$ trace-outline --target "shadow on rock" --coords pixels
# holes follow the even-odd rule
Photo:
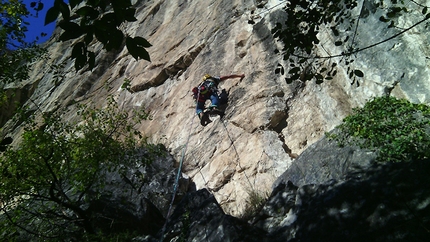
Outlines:
[[[187,194],[184,198],[177,206],[169,220],[163,241],[209,241],[213,242],[236,241],[263,241],[266,233],[262,230],[253,227],[247,223],[229,215],[225,214],[213,195],[209,193],[207,189],[203,189]]]
[[[368,168],[363,168],[348,174],[344,182],[333,182],[317,185],[304,185],[298,188],[293,186],[291,182],[278,184],[267,204],[288,204],[291,209],[287,210],[282,206],[283,212],[278,210],[279,214],[269,214],[263,210],[255,222],[258,227],[267,225],[268,221],[278,220],[277,229],[272,232],[269,241],[427,241],[430,235],[430,190],[428,185],[430,181],[430,160],[399,163],[393,163],[381,165],[376,164]]]

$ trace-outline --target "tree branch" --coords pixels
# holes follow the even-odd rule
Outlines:
[[[1,209],[6,216],[6,217],[11,224],[16,227],[24,231],[29,234],[37,236],[40,236],[46,238],[53,239],[58,237],[56,236],[47,236],[46,234],[40,233],[35,232],[26,228],[27,227],[22,226],[18,223],[13,221],[13,219],[10,215],[9,212],[2,208]]]
[[[324,56],[315,56],[311,57],[307,56],[303,56],[295,54],[290,54],[292,55],[299,58],[308,59],[329,59],[338,57],[349,56],[356,53],[369,49],[388,41],[397,37],[401,35],[415,27],[420,24],[426,21],[430,18],[430,14],[428,14],[424,19],[416,23],[404,30],[386,39],[368,46],[355,50],[349,52],[336,55]]]

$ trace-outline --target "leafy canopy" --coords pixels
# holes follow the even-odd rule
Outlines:
[[[365,104],[364,108],[356,108],[351,115],[347,116],[339,127],[340,134],[333,134],[328,136],[338,141],[340,145],[351,144],[359,144],[360,147],[370,149],[378,152],[378,161],[392,161],[396,162],[410,160],[424,159],[430,157],[430,107],[423,104],[415,104],[403,99],[397,99],[393,97],[379,97]]]
[[[130,117],[127,112],[118,109],[111,97],[107,108],[98,110],[81,107],[78,113],[81,118],[80,122],[70,123],[61,120],[60,115],[50,114],[43,114],[43,124],[38,126],[34,119],[30,120],[22,136],[22,142],[14,149],[8,149],[0,158],[0,199],[2,203],[1,212],[7,219],[0,219],[0,235],[16,239],[14,231],[24,231],[28,234],[48,240],[57,241],[61,238],[70,238],[80,234],[95,234],[107,231],[99,231],[98,224],[91,223],[96,216],[102,216],[93,212],[90,205],[101,196],[106,196],[103,191],[109,172],[120,172],[135,164],[145,165],[152,161],[155,157],[164,153],[159,146],[148,144],[134,127],[140,120],[149,118],[146,112],[136,112]]]
[[[28,10],[21,0],[0,1],[0,111],[2,116],[0,118],[0,127],[13,115],[15,110],[20,104],[16,102],[17,98],[14,98],[14,90],[9,88],[7,84],[14,83],[19,83],[28,78],[32,63],[44,57],[45,49],[39,47],[33,42],[28,43],[25,39],[25,34],[27,30],[28,23],[23,20],[30,14]],[[34,9],[38,12],[38,6],[34,5]]]
[[[392,0],[369,3],[365,1],[349,0],[287,0],[284,9],[286,18],[285,22],[277,22],[272,31],[272,35],[282,46],[275,51],[286,61],[288,66],[279,63],[275,70],[277,74],[284,76],[287,84],[297,80],[304,81],[314,80],[318,85],[327,80],[331,80],[337,73],[337,65],[342,62],[347,68],[347,74],[353,84],[359,85],[358,80],[365,76],[361,70],[353,68],[351,64],[355,59],[354,54],[381,44],[398,36],[427,21],[430,17],[428,7],[415,1]],[[356,37],[361,18],[365,18],[370,14],[378,14],[377,19],[387,25],[387,30],[392,29],[397,33],[390,37],[375,43],[371,43],[367,46],[357,46]],[[397,18],[416,13],[422,13],[423,19],[408,27],[396,27]],[[333,40],[329,45],[321,42],[321,34],[325,29],[329,31]],[[328,54],[335,46],[339,50],[338,54]],[[327,50],[323,53],[316,51],[316,47]],[[360,10],[360,14],[354,14],[355,10]],[[249,23],[255,23],[251,19]],[[363,5],[358,6],[359,2]]]
[[[27,79],[31,62],[39,58],[45,51],[45,50],[39,47],[34,43],[27,43],[25,39],[25,34],[28,29],[28,23],[23,20],[30,14],[28,10],[21,0],[0,1],[0,87],[8,83],[17,82]]]
[[[120,28],[123,23],[138,21],[135,17],[136,9],[132,7],[131,0],[111,1],[81,0],[69,0],[69,5],[62,0],[55,0],[54,5],[47,12],[45,20],[45,25],[56,21],[61,13],[62,19],[59,23],[59,27],[64,30],[58,40],[65,41],[75,39],[81,40],[73,46],[71,57],[75,60],[75,69],[80,70],[87,64],[91,70],[95,64],[95,53],[88,50],[89,45],[93,42],[94,37],[103,44],[104,48],[108,51],[115,49],[119,50],[123,44],[125,39],[125,45],[132,56],[138,61],[139,58],[150,61],[150,56],[146,49],[152,46],[146,39],[139,37],[132,37],[124,34]],[[78,16],[77,19],[71,16]]]

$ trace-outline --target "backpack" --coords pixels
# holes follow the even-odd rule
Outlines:
[[[210,92],[217,92],[217,88],[215,83],[214,82],[210,80],[205,80],[207,81],[203,81],[199,86],[193,88],[192,91],[194,95],[194,99],[195,98],[199,95],[204,96]]]
[[[224,89],[222,89],[218,96],[219,96],[219,100],[221,105],[223,104],[227,104],[228,100],[228,94],[226,90]]]
[[[217,84],[213,81],[211,79],[207,79],[209,80],[204,81],[199,85],[201,94],[203,90],[203,92],[209,91],[216,92],[217,92]]]
[[[214,93],[219,96],[220,104],[226,104],[228,101],[228,94],[225,89],[222,89],[219,93],[218,86],[219,82],[219,78],[209,77],[204,81],[197,86],[192,89],[194,99],[200,98],[199,99],[198,101],[204,101],[208,94],[213,93]]]

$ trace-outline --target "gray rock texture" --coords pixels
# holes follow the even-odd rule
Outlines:
[[[123,109],[141,108],[149,111],[153,119],[142,122],[139,128],[152,142],[164,144],[178,163],[183,157],[182,172],[188,175],[195,184],[196,188],[210,191],[226,213],[232,215],[240,215],[246,212],[251,193],[256,192],[264,195],[270,192],[275,181],[292,163],[297,156],[322,137],[324,133],[333,129],[355,107],[360,106],[373,97],[389,93],[417,102],[429,102],[428,65],[428,37],[425,25],[419,25],[411,31],[374,48],[358,53],[355,62],[349,66],[366,72],[359,86],[352,85],[347,75],[347,67],[338,64],[338,75],[332,80],[319,85],[313,82],[286,84],[283,76],[275,74],[274,69],[283,60],[273,52],[279,44],[273,38],[270,32],[275,22],[287,20],[281,10],[284,5],[277,1],[225,0],[220,1],[153,0],[135,2],[138,21],[120,26],[127,35],[145,37],[154,46],[148,49],[152,62],[137,61],[128,54],[125,47],[113,52],[106,53],[98,43],[90,47],[96,54],[96,68],[92,71],[74,71],[73,62],[69,59],[74,41],[55,42],[61,32],[58,28],[47,45],[49,52],[49,58],[35,64],[29,81],[9,87],[13,90],[23,88],[21,97],[28,97],[26,104],[35,112],[44,112],[67,108],[65,119],[74,120],[76,112],[76,103],[104,107],[108,95],[113,95]],[[214,75],[245,74],[244,80],[230,79],[220,85],[230,94],[225,116],[222,121],[217,117],[207,127],[201,127],[195,114],[195,108],[191,95],[191,89],[200,83],[205,72]],[[374,8],[376,1],[360,0],[354,14],[360,17],[355,43],[359,48],[382,40],[397,32],[379,21],[379,10]],[[328,31],[321,33],[321,44],[316,51],[338,54],[348,46],[335,46]],[[399,18],[395,23],[404,28],[419,21],[423,16],[411,10],[412,14]],[[3,131],[10,136],[17,136],[21,131],[18,124],[9,121]],[[120,88],[126,80],[130,81],[132,93]],[[58,70],[60,75],[54,78],[53,65],[62,66]],[[384,7],[389,7],[390,1],[383,1]],[[247,22],[251,18],[256,22],[253,26]]]
[[[179,203],[164,229],[159,231],[156,236],[137,237],[136,241],[204,241],[364,241],[426,241],[430,224],[430,213],[429,204],[430,192],[428,188],[430,165],[430,160],[380,164],[369,163],[374,159],[373,155],[354,147],[339,148],[331,153],[325,152],[325,148],[332,146],[332,142],[322,139],[312,146],[313,154],[300,156],[278,181],[272,192],[257,214],[245,221],[225,214],[212,194],[205,189],[190,193]],[[294,163],[302,163],[301,167],[310,167],[304,176],[293,175],[298,171]],[[301,185],[295,185],[289,178]],[[325,162],[332,165],[323,166]]]
[[[367,168],[375,162],[376,156],[375,152],[359,149],[361,148],[351,146],[339,147],[338,143],[327,138],[323,138],[323,139],[309,146],[292,164],[287,171],[280,175],[273,185],[274,190],[281,183],[285,184],[289,181],[297,186],[301,186],[309,184],[322,183],[329,182],[333,180],[337,181],[341,181],[345,178],[347,174],[357,170]]]

